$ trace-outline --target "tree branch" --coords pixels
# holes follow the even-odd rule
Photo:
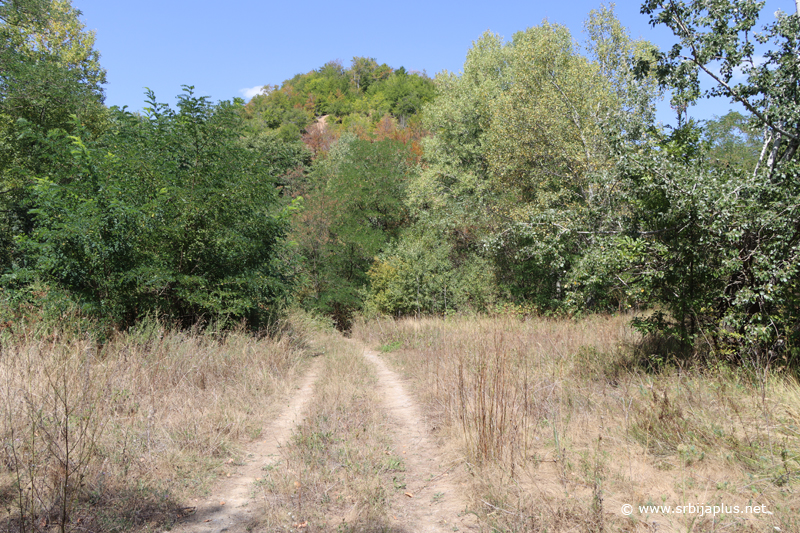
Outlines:
[[[742,104],[765,124],[774,130],[794,140],[798,140],[798,137],[786,131],[774,124],[765,116],[756,109],[746,98],[742,96],[726,82],[700,62],[698,58],[699,54],[692,36],[686,25],[679,15],[679,11],[675,9],[674,2],[670,0],[669,5],[673,7],[674,19],[677,24],[684,35],[684,41],[692,51],[693,57],[683,56],[680,58],[690,61],[702,70],[719,84],[727,90],[731,96]],[[665,9],[663,3],[661,8]],[[800,3],[800,0],[795,1]]]

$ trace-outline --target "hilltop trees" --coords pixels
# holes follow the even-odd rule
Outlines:
[[[322,67],[306,74],[299,74],[279,86],[269,86],[264,94],[255,96],[244,109],[244,114],[252,128],[277,130],[287,139],[298,138],[317,117],[329,115],[328,128],[339,122],[345,130],[361,130],[363,134],[368,133],[384,116],[389,115],[400,121],[403,126],[420,111],[423,104],[433,99],[433,82],[425,76],[407,72],[403,67],[393,69],[385,64],[378,64],[374,58],[354,57],[349,68],[344,68],[339,61],[328,62]]]

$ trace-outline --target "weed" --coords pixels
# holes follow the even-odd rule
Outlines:
[[[378,350],[384,353],[392,352],[401,348],[403,345],[402,341],[395,340],[382,345]]]
[[[351,335],[373,346],[401,345],[403,350],[386,351],[385,360],[411,379],[442,439],[448,442],[455,461],[460,457],[475,506],[484,510],[481,518],[498,531],[591,531],[710,530],[714,524],[696,522],[687,515],[621,516],[621,504],[679,505],[690,499],[724,500],[733,504],[767,503],[775,514],[734,518],[725,525],[734,531],[780,527],[797,521],[790,509],[800,506],[796,488],[800,479],[799,386],[793,381],[760,372],[753,377],[721,360],[690,368],[684,347],[671,338],[640,337],[628,327],[629,316],[596,316],[574,321],[500,315],[492,318],[459,317],[369,321],[355,321]]]
[[[402,476],[396,473],[404,470],[403,461],[390,453],[391,443],[385,429],[385,419],[380,409],[380,400],[374,391],[377,378],[373,369],[354,346],[342,339],[330,336],[325,340],[326,357],[304,420],[295,430],[293,438],[282,450],[281,465],[268,472],[273,484],[263,488],[266,512],[259,525],[292,528],[295,523],[307,522],[309,526],[323,530],[352,531],[388,531],[388,496],[405,486]],[[294,518],[286,520],[286,511],[292,511]]]
[[[127,529],[168,526],[181,514],[181,501],[204,493],[221,471],[226,457],[240,463],[239,445],[261,434],[260,420],[270,416],[271,399],[291,385],[305,353],[298,344],[299,332],[286,327],[279,338],[256,338],[240,332],[209,334],[199,331],[173,330],[156,320],[145,321],[125,333],[110,331],[104,344],[98,344],[67,322],[56,328],[18,322],[0,336],[0,457],[5,467],[0,474],[0,496],[8,513],[0,521],[0,528],[23,532],[54,528],[60,531]]]

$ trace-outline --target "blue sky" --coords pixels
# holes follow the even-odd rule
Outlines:
[[[87,29],[96,30],[102,65],[107,69],[106,104],[141,109],[145,87],[153,89],[161,102],[173,103],[183,84],[196,86],[196,92],[217,101],[245,95],[247,90],[266,84],[279,84],[297,73],[311,71],[336,58],[348,65],[353,56],[368,56],[388,65],[427,72],[431,77],[441,70],[460,71],[471,43],[488,29],[508,39],[516,32],[538,24],[544,19],[568,26],[576,40],[583,41],[582,25],[590,10],[600,6],[600,1],[514,1],[502,0],[471,2],[409,0],[392,3],[365,1],[321,2],[315,0],[278,2],[272,1],[240,0],[222,8],[222,3],[205,0],[138,0],[134,3],[104,0],[73,0],[73,5],[82,12]],[[647,16],[640,14],[638,2],[617,2],[615,12],[634,38],[643,37],[666,49],[673,41],[668,30],[650,28]],[[703,103],[691,113],[701,119],[726,112],[732,106],[726,102]],[[794,13],[794,0],[768,0],[764,13],[770,15],[777,9]],[[665,122],[672,122],[666,103],[658,118]]]

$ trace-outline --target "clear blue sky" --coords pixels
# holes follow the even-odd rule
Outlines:
[[[590,10],[600,6],[600,2],[580,0],[524,1],[501,0],[473,2],[407,0],[403,2],[346,1],[342,2],[240,0],[223,7],[222,2],[205,0],[138,0],[134,3],[103,0],[73,0],[73,5],[82,11],[87,29],[95,30],[102,64],[107,70],[106,105],[127,105],[132,109],[141,109],[145,87],[153,89],[160,101],[172,103],[182,84],[194,85],[198,93],[217,101],[245,95],[246,90],[266,84],[279,84],[297,73],[311,71],[336,58],[348,65],[353,56],[368,56],[388,65],[426,72],[432,76],[443,70],[460,71],[469,47],[484,31],[490,30],[508,39],[516,32],[546,20],[567,25],[576,40],[583,41],[582,25]],[[634,38],[643,37],[666,49],[674,41],[667,30],[650,28],[647,16],[639,14],[639,3],[623,1],[617,3],[615,12]],[[713,102],[691,111],[699,119],[725,113],[732,106],[725,102]],[[773,11],[795,12],[794,0],[768,0],[764,11],[771,21]],[[665,103],[659,119],[671,123],[671,115]]]

